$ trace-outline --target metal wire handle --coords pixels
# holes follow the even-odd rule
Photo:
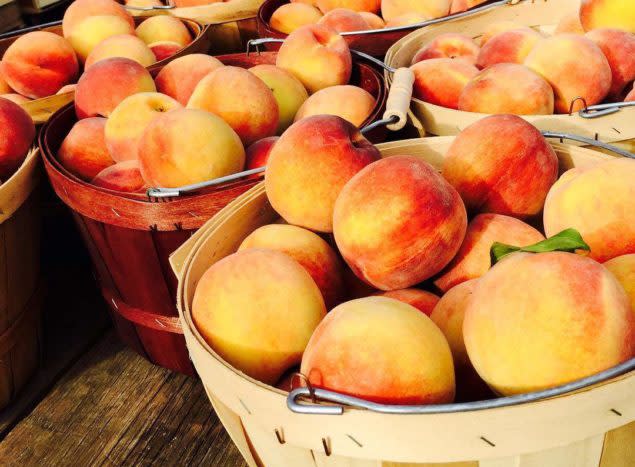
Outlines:
[[[547,131],[541,131],[542,135],[547,138],[556,138],[562,140],[566,139],[605,149],[627,158],[635,159],[635,154],[615,146],[590,138],[582,136],[564,133]]]
[[[12,37],[30,32],[61,25],[63,21],[59,20],[51,22],[20,29],[16,30],[10,31],[0,34],[0,39],[3,39]]]
[[[619,112],[622,108],[627,107],[635,106],[635,101],[630,101],[628,102],[622,102],[599,104],[590,106],[580,110],[578,113],[580,117],[588,119],[592,119],[597,118]]]

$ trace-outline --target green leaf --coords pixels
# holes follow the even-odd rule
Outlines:
[[[533,253],[540,253],[556,251],[573,252],[577,250],[583,250],[590,251],[590,247],[583,239],[581,235],[576,229],[571,228],[563,231],[547,239],[532,245],[523,247],[519,247],[496,242],[492,246],[490,252],[491,260],[493,265],[509,254],[517,251]]]

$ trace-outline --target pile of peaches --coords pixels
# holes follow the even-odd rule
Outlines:
[[[146,67],[173,55],[192,41],[190,32],[183,22],[171,16],[154,16],[143,21],[136,29],[134,20],[124,7],[112,0],[75,0],[65,12],[62,24],[63,36],[47,31],[37,31],[26,33],[9,46],[0,63],[0,96],[20,104],[32,100],[72,91],[81,69],[88,69],[96,63],[109,57],[126,57]]]
[[[216,58],[201,54],[192,54],[175,59],[161,69],[154,79],[142,65],[127,58],[106,58],[87,68],[77,84],[75,92],[75,112],[79,119],[64,140],[58,152],[58,158],[63,166],[77,177],[101,187],[124,192],[140,192],[149,187],[173,188],[205,181],[266,165],[267,157],[276,137],[294,122],[315,114],[336,114],[358,127],[371,115],[376,103],[374,97],[362,88],[348,84],[352,70],[352,58],[347,44],[337,33],[321,26],[309,25],[288,36],[276,57],[276,65],[261,64],[248,69],[224,65]]]
[[[200,334],[218,355],[251,378],[288,390],[302,379],[288,377],[299,370],[312,386],[389,404],[433,404],[487,397],[518,394],[552,387],[595,374],[635,356],[635,160],[616,157],[560,173],[557,154],[537,129],[518,116],[506,114],[487,117],[462,130],[445,153],[440,171],[419,157],[407,154],[384,157],[349,123],[336,116],[314,116],[298,121],[284,132],[271,151],[264,181],[268,201],[282,219],[256,229],[242,241],[238,251],[213,264],[198,281],[192,305],[192,318]],[[524,248],[538,244],[540,253],[517,251],[492,260],[489,251],[495,242]]]
[[[601,0],[582,0],[579,12],[563,17],[552,35],[548,37],[534,29],[510,21],[491,24],[480,38],[480,44],[466,34],[448,33],[440,35],[420,49],[413,58],[411,68],[415,74],[414,96],[426,102],[448,108],[487,114],[504,113],[531,115],[566,114],[602,102],[618,102],[635,100],[635,3]]]

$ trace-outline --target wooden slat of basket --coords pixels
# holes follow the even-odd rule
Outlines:
[[[606,434],[601,460],[600,467],[632,467],[635,463],[635,422],[611,431]]]
[[[166,14],[182,18],[186,18],[195,20],[205,24],[217,24],[241,20],[255,17],[260,6],[264,0],[233,0],[225,2],[218,2],[207,5],[203,5],[191,7],[184,7],[162,10],[149,11],[133,10],[128,10],[134,17],[141,17]]]
[[[74,100],[74,91],[33,100],[20,105],[31,117],[36,125],[45,123],[52,114],[60,108]]]

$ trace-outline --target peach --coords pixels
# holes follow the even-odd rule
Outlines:
[[[453,109],[458,109],[459,98],[467,83],[479,73],[478,68],[464,60],[456,60],[449,58],[439,58],[426,60],[413,64],[411,68],[415,76],[413,96],[429,103]]]
[[[136,29],[137,36],[147,44],[150,44],[161,41],[166,41],[175,42],[183,46],[188,45],[192,40],[189,30],[181,20],[172,16],[166,15],[153,16],[143,21]]]
[[[330,28],[338,32],[344,32],[365,30],[369,29],[368,24],[364,18],[359,13],[352,10],[341,8],[337,8],[327,12],[317,23]]]
[[[75,92],[76,86],[78,85],[74,84],[69,84],[64,86],[58,90],[56,94],[59,95],[68,93]]]
[[[463,12],[480,5],[488,1],[489,0],[452,0],[450,10],[450,14],[453,14]]]
[[[119,35],[134,35],[135,31],[126,20],[118,16],[90,16],[79,23],[74,27],[68,39],[80,60],[84,62],[93,50],[103,41],[111,37]]]
[[[632,310],[635,314],[635,254],[628,254],[626,255],[618,256],[604,263],[604,265],[617,279],[625,290],[630,300]]]
[[[574,228],[578,230],[587,244],[591,247],[590,257],[602,262],[621,255],[635,253],[635,224],[629,214],[635,212],[635,186],[632,181],[635,174],[635,161],[623,158],[604,162],[592,167],[572,169],[566,172],[550,190],[545,203],[543,220],[546,236],[552,236],[567,228]]]
[[[628,93],[624,99],[625,102],[635,101],[635,85],[634,88]]]
[[[143,8],[147,8],[159,6],[164,6],[164,4],[159,0],[125,0],[125,5],[131,7]]]
[[[101,117],[94,117],[81,120],[75,123],[63,141],[58,152],[57,157],[63,167],[76,176],[86,181],[90,181],[101,171],[115,163],[108,150],[105,139],[105,133],[106,119]]]
[[[145,130],[152,121],[163,113],[182,107],[177,101],[166,95],[155,92],[144,92],[131,95],[122,100],[111,113],[105,126],[105,141],[112,158],[117,162],[137,159],[139,143]]]
[[[155,92],[156,88],[152,77],[145,67],[134,61],[127,58],[116,57],[102,60],[90,67],[80,78],[75,89],[75,110],[79,119],[88,117],[101,116],[107,117],[122,100],[131,95],[140,92]]]
[[[167,64],[160,70],[155,79],[155,83],[158,91],[175,99],[183,105],[187,105],[193,91],[200,80],[213,71],[223,65],[219,60],[211,56],[204,54],[192,54],[177,58]]]
[[[554,114],[554,91],[547,81],[538,74],[525,66],[511,63],[498,63],[482,71],[468,82],[459,96],[458,109],[464,111],[491,114],[540,115]]]
[[[146,127],[138,146],[138,155],[142,176],[149,185],[161,187],[175,187],[202,182],[242,171],[245,159],[244,149],[238,136],[228,124],[218,116],[201,110],[189,109],[176,109],[158,116]]]
[[[321,25],[307,25],[296,30],[289,35],[279,50],[276,61],[277,66],[288,71],[298,78],[311,94],[323,88],[340,84],[347,84],[351,76],[352,60],[350,51],[347,43],[337,32]]]
[[[523,218],[535,216],[541,212],[546,196],[558,175],[558,158],[539,130],[518,116],[510,115],[494,115],[482,119],[466,127],[454,140],[445,157],[442,174],[460,194],[468,210],[475,212],[489,212]]]
[[[43,31],[34,31],[20,37],[7,48],[0,64],[3,78],[10,87],[16,92],[30,98],[35,99],[53,95],[63,86],[72,82],[76,79],[79,68],[77,58],[70,44],[62,37],[54,33]]]
[[[376,13],[380,11],[381,0],[314,0],[317,7],[324,13],[339,8],[343,8],[359,12],[365,11],[367,12]]]
[[[432,166],[420,159],[410,156],[392,156],[371,164],[356,174],[342,189],[336,201],[333,216],[333,229],[336,242],[342,256],[357,276],[380,290],[391,290],[407,288],[425,280],[441,271],[457,253],[465,235],[467,223],[466,211],[458,193]]]
[[[279,138],[278,136],[272,136],[257,141],[246,148],[246,155],[245,170],[249,170],[266,166],[272,149],[274,145]]]
[[[607,95],[611,86],[611,70],[608,60],[596,44],[586,37],[574,34],[559,34],[559,35],[540,40],[534,47],[525,60],[524,64],[543,76],[550,83],[554,90],[556,113],[567,113],[584,109],[585,103],[589,106],[601,102]]]
[[[550,388],[598,373],[635,356],[635,319],[624,290],[606,268],[589,258],[570,253],[552,252],[539,254],[515,253],[504,259],[479,279],[465,312],[463,327],[465,344],[470,360],[479,374],[494,390],[503,395],[512,395]],[[523,293],[519,293],[519,284],[524,284]]]
[[[85,19],[92,16],[117,16],[125,20],[134,30],[134,21],[132,17],[122,5],[112,0],[76,0],[69,5],[64,14],[62,25],[64,37],[68,38],[75,27]]]
[[[147,45],[155,56],[157,61],[161,61],[173,56],[183,48],[179,43],[171,41],[159,41],[151,43]]]
[[[129,161],[119,162],[104,169],[96,175],[92,181],[93,185],[111,190],[132,193],[144,192],[147,186],[142,176],[139,167],[139,162],[136,160],[127,160]]]
[[[279,117],[276,134],[280,134],[290,126],[293,122],[296,114],[308,97],[308,93],[303,85],[294,75],[287,71],[274,65],[266,64],[262,64],[250,68],[249,71],[262,80],[269,88],[272,92],[277,104],[279,112]]]
[[[395,18],[406,14],[413,13],[421,14],[429,19],[442,17],[448,15],[450,10],[451,0],[381,0],[381,10],[382,16],[387,23]]]
[[[143,66],[147,67],[155,63],[157,60],[154,54],[146,44],[138,38],[129,34],[122,34],[124,35],[113,36],[106,39],[97,45],[91,52],[86,59],[85,64],[86,69],[98,61],[106,58],[119,57],[123,57],[128,58],[137,62]]]
[[[187,105],[188,108],[205,110],[221,117],[231,126],[241,139],[243,144],[247,145],[264,137],[275,135],[279,122],[279,109],[274,95],[264,82],[248,71],[242,68],[230,66],[224,66],[216,69],[199,81],[194,90]]]
[[[309,97],[301,106],[295,116],[295,121],[314,115],[336,115],[348,121],[357,127],[361,127],[364,122],[369,118],[376,104],[375,98],[365,90],[359,87],[350,85],[340,85],[322,89]]]
[[[13,93],[13,91],[7,82],[3,75],[1,61],[0,63],[0,94],[8,94]]]
[[[518,29],[516,30],[505,31],[495,35],[481,48],[476,61],[476,66],[482,69],[487,68],[498,63],[513,63],[522,64],[537,42],[542,39],[542,35],[531,29]]]
[[[440,289],[445,292],[459,284],[482,276],[491,268],[490,250],[494,241],[521,247],[535,244],[545,239],[539,231],[527,224],[515,218],[497,214],[478,214],[468,225],[466,235],[457,254],[442,273],[433,283]]]
[[[320,290],[327,310],[331,309],[341,301],[343,293],[342,265],[335,251],[321,238],[316,234],[303,228],[286,224],[270,224],[257,229],[244,239],[239,247],[238,251],[255,248],[276,250],[286,254],[299,263],[310,275]]]
[[[386,21],[385,28],[391,28],[398,27],[407,26],[424,22],[430,20],[431,18],[427,16],[423,15],[419,13],[408,13],[403,15],[398,16]]]
[[[409,304],[428,316],[430,316],[433,310],[439,301],[439,297],[433,293],[418,289],[412,288],[408,289],[402,289],[384,292],[377,295],[390,298]]]
[[[282,5],[273,12],[270,19],[270,26],[275,29],[284,33],[288,34],[302,26],[316,23],[321,19],[323,15],[316,7],[302,3],[290,3]]]
[[[385,297],[368,297],[347,302],[333,309],[317,327],[308,344],[302,359],[301,370],[313,387],[326,389],[375,402],[390,404],[435,404],[452,402],[455,394],[454,368],[448,343],[440,330],[427,316],[408,304]]]
[[[16,93],[10,93],[6,94],[1,94],[0,97],[1,98],[9,100],[19,105],[24,104],[31,101],[33,99],[29,99],[29,98]]]
[[[577,34],[584,34],[585,32],[582,26],[578,12],[568,14],[562,17],[559,22],[555,30],[554,29],[554,34],[568,33]]]
[[[493,37],[501,32],[519,29],[525,29],[527,30],[532,29],[520,23],[512,21],[497,21],[499,22],[494,22],[487,25],[483,33],[480,37],[479,45],[482,47]]]
[[[370,12],[363,11],[359,13],[366,22],[368,26],[366,29],[381,29],[385,27],[385,23],[383,19],[379,16],[375,14]]]
[[[614,28],[621,29],[628,32],[635,33],[635,3],[628,1],[602,0],[582,0],[581,3],[579,13],[581,23],[586,31],[601,28]]]
[[[192,307],[193,322],[202,336],[216,353],[236,368],[251,377],[273,385],[289,369],[298,364],[313,332],[325,315],[326,309],[319,289],[309,274],[299,263],[280,251],[261,249],[248,249],[228,256],[215,263],[203,274],[196,287]],[[236,319],[238,311],[241,319]]]
[[[635,34],[615,29],[596,29],[587,33],[586,37],[590,39],[598,45],[606,57],[610,66],[612,74],[612,84],[608,95],[613,98],[619,98],[627,86],[635,80]]]
[[[35,138],[35,127],[30,115],[17,104],[9,100],[0,98],[0,179],[6,181],[12,174],[23,162]]]
[[[343,186],[358,172],[366,166],[380,158],[380,153],[352,124],[337,116],[318,115],[306,118],[295,123],[281,136],[272,149],[267,166],[265,181],[267,195],[272,206],[287,222],[313,230],[324,232],[331,232],[333,228],[333,208]]]
[[[412,59],[412,64],[425,60],[435,58],[460,58],[474,64],[479,53],[479,47],[473,39],[465,34],[457,33],[446,33],[438,36],[419,50]]]

